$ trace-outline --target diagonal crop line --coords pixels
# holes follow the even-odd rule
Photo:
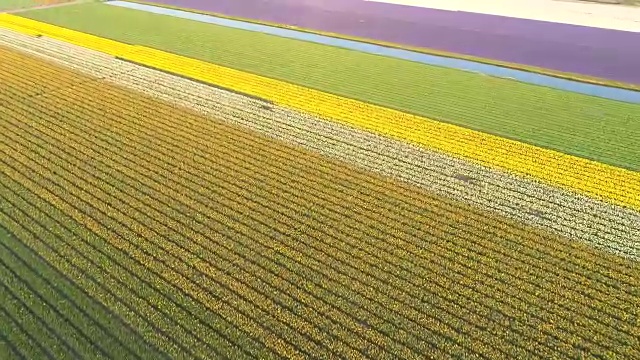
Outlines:
[[[264,98],[248,93],[246,93],[222,86],[210,83],[188,75],[178,74],[165,70],[161,68],[157,67],[133,60],[128,59],[120,56],[116,56],[115,59],[129,63],[135,65],[149,69],[158,71],[169,75],[173,75],[183,79],[195,82],[201,84],[214,87],[218,89],[230,92],[263,102],[265,106],[274,105],[273,101],[268,100]]]
[[[140,354],[129,344],[122,342],[122,334],[110,333],[108,329],[109,325],[104,322],[110,323],[115,320],[117,323],[116,327],[125,327],[128,337],[135,333],[132,328],[125,323],[122,318],[117,315],[110,309],[99,303],[92,304],[92,309],[82,307],[87,305],[74,302],[72,291],[77,290],[82,294],[81,296],[88,299],[92,297],[83,289],[76,286],[71,278],[64,274],[56,270],[54,266],[47,260],[42,257],[38,252],[24,243],[20,242],[9,247],[9,244],[2,244],[5,248],[23,263],[27,267],[31,266],[27,263],[32,259],[35,258],[37,262],[45,265],[49,270],[53,269],[55,276],[63,279],[63,284],[58,283],[44,278],[46,273],[36,270],[32,271],[38,274],[48,285],[57,289],[58,294],[67,301],[74,303],[75,307],[87,317],[94,321],[99,328],[110,336],[120,346],[127,349],[128,352],[136,358],[141,358]],[[109,320],[100,319],[99,315],[92,316],[89,314],[95,306],[108,314]],[[1,190],[4,195],[3,199],[7,204],[11,202],[5,196],[9,193],[4,189]],[[143,339],[137,336],[135,342],[144,342],[146,347],[151,345]],[[154,350],[156,353],[160,351],[156,348]],[[69,284],[72,290],[66,287]],[[13,234],[9,236],[16,237]]]

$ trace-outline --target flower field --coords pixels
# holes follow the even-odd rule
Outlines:
[[[124,43],[148,47],[307,88],[381,106],[539,146],[635,171],[640,171],[640,148],[636,134],[640,131],[640,123],[630,120],[640,118],[640,104],[618,102],[454,69],[449,69],[313,43],[274,36],[101,4],[84,4],[19,13],[21,17],[48,23]],[[205,47],[199,39],[207,39]],[[113,23],[123,24],[114,28]]]
[[[637,212],[518,177],[512,174],[477,165],[446,155],[345,126],[303,113],[292,111],[256,98],[250,98],[115,59],[110,56],[45,38],[37,39],[3,30],[4,41],[9,45],[34,52],[67,66],[100,78],[112,79],[118,73],[117,84],[197,111],[210,117],[224,113],[230,116],[228,120],[262,133],[364,168],[401,179],[448,197],[458,198],[488,210],[497,212],[514,219],[550,229],[561,235],[580,240],[637,259],[640,246],[637,241],[640,236],[637,225],[640,220]],[[92,39],[93,47],[100,43]],[[167,88],[167,82],[175,85]]]
[[[5,228],[0,249],[1,297],[0,346],[10,358],[380,358],[578,358],[582,357],[633,358],[640,356],[640,278],[636,173],[449,126],[379,107],[260,78],[219,67],[213,73],[201,63],[187,62],[190,75],[216,83],[214,87],[131,63],[144,61],[160,68],[185,64],[186,58],[164,58],[145,48],[124,49],[107,41],[91,41],[102,53],[48,38],[36,38],[0,28],[0,222]],[[504,166],[508,151],[516,158],[523,159],[550,175],[540,180]],[[447,143],[437,133],[450,132],[466,141]],[[547,161],[559,163],[557,174],[544,167]],[[553,181],[564,176],[572,181],[560,186]],[[374,119],[366,124],[353,109]],[[430,132],[411,124],[419,119]],[[73,32],[60,36],[74,43]],[[481,147],[498,149],[489,156]],[[108,50],[130,61],[117,60]],[[569,190],[583,183],[582,191]]]

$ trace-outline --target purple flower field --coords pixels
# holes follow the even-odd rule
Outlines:
[[[640,42],[640,34],[636,33],[479,14],[447,11],[351,0],[220,0],[205,2],[198,0],[151,0],[150,2],[225,14],[229,16],[242,17],[365,38],[462,54],[586,75],[635,84],[640,84],[640,67],[637,60],[640,56]]]

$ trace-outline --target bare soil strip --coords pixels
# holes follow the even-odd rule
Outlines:
[[[0,131],[0,221],[18,237],[140,331],[147,340],[175,357],[288,358],[423,358],[426,353],[435,357],[493,358],[539,358],[601,356],[632,358],[639,357],[640,264],[441,196],[412,185],[360,169],[217,118],[209,117],[10,50],[1,50]],[[96,287],[93,278],[108,287]]]
[[[465,201],[486,210],[551,231],[562,236],[580,240],[606,250],[635,259],[640,259],[640,214],[635,212],[476,165],[435,152],[431,152],[403,143],[352,129],[338,124],[280,108],[264,102],[217,89],[174,76],[129,64],[95,52],[45,38],[38,39],[0,30],[0,42],[48,59],[99,78],[208,115],[217,117],[289,143],[295,144],[367,170],[396,178],[444,196]]]
[[[18,8],[4,11],[0,11],[0,13],[18,13],[23,12],[29,10],[33,10],[51,8],[55,7],[66,6],[84,3],[91,2],[95,2],[99,0],[53,0],[47,1],[43,0],[33,6],[27,7]]]

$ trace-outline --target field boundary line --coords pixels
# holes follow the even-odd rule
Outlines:
[[[359,101],[252,74],[206,62],[150,48],[122,43],[8,14],[0,14],[0,25],[19,32],[25,29],[27,34],[38,34],[108,54],[140,64],[201,82],[229,89],[289,108],[315,115],[349,126],[406,142],[464,159],[492,168],[502,170],[636,210],[640,210],[640,173],[617,167],[500,137]]]

